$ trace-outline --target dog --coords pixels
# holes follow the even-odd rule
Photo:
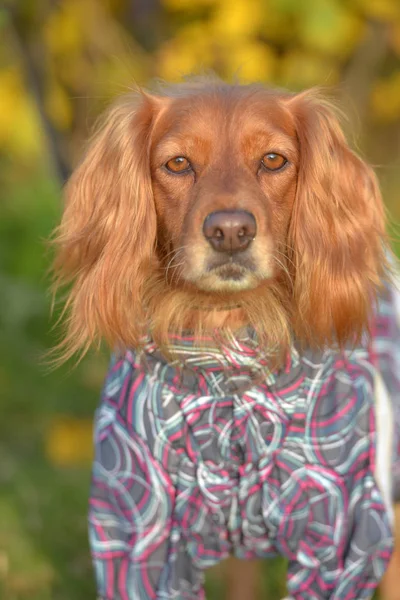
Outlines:
[[[69,285],[65,335],[58,349],[62,361],[105,340],[114,351],[95,425],[95,454],[90,505],[90,539],[100,599],[202,599],[204,571],[232,554],[243,559],[261,559],[277,552],[288,558],[287,594],[294,599],[328,598],[333,599],[370,598],[386,570],[393,547],[391,466],[394,443],[394,400],[400,389],[397,365],[400,336],[397,295],[381,197],[374,172],[349,148],[332,106],[315,89],[296,94],[255,85],[240,86],[202,78],[151,93],[141,90],[116,101],[97,130],[82,161],[67,184],[64,214],[56,233],[55,286]],[[244,572],[245,589],[236,588],[231,596],[250,599],[253,568],[233,566],[230,580],[236,582]]]

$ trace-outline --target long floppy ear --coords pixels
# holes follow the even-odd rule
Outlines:
[[[54,265],[55,287],[73,282],[68,297],[66,309],[68,313],[66,337],[60,345],[61,360],[67,359],[77,350],[86,351],[92,342],[104,339],[112,346],[137,342],[140,332],[140,324],[143,320],[141,290],[149,262],[153,260],[156,234],[156,218],[151,185],[149,161],[149,137],[155,107],[149,96],[140,94],[126,96],[112,107],[93,138],[86,155],[66,186],[66,203],[61,223],[55,233],[56,257]]]
[[[386,269],[385,250],[386,241],[385,228],[385,213],[376,178],[373,172],[348,146],[332,107],[325,101],[319,98],[316,92],[310,91],[293,97],[289,102],[289,108],[295,117],[300,148],[300,162],[297,191],[289,233],[288,246],[292,252],[291,258],[294,264],[294,331],[299,340],[309,344],[321,346],[337,342],[341,346],[350,341],[357,341],[368,326],[375,295]]]

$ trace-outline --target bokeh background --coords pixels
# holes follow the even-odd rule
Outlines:
[[[106,366],[106,356],[89,356],[73,371],[70,365],[49,374],[41,363],[43,354],[55,341],[56,333],[51,330],[48,266],[51,260],[45,242],[59,217],[62,205],[61,187],[79,157],[94,120],[115,95],[128,91],[133,84],[147,85],[153,77],[174,81],[189,73],[213,70],[224,78],[264,82],[296,90],[315,85],[325,85],[339,101],[348,118],[345,127],[354,145],[377,169],[386,203],[395,222],[400,217],[400,0],[11,0],[0,3],[0,597],[6,600],[85,600],[95,597],[86,533],[86,509],[90,472],[92,418]],[[265,596],[273,600],[283,595],[282,563],[278,562],[265,575]],[[211,599],[221,598],[221,591],[213,581],[209,585]]]

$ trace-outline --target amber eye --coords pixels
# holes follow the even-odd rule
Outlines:
[[[177,156],[169,160],[165,165],[168,171],[172,172],[177,174],[186,172],[191,170],[191,166],[189,162],[185,157],[181,156]]]
[[[280,154],[274,153],[267,153],[263,158],[261,162],[264,168],[270,171],[276,171],[282,168],[287,162],[286,158]]]

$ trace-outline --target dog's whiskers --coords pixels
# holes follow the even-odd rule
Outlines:
[[[293,284],[292,277],[288,269],[287,265],[284,264],[282,260],[281,260],[275,255],[272,256],[272,257],[275,262],[279,265],[287,277],[287,278],[290,283],[291,287],[293,287]]]
[[[171,280],[171,284],[174,278],[175,277],[173,276],[177,274],[177,268],[183,265],[185,261],[183,259],[181,262],[173,264],[175,260],[180,256],[187,246],[182,246],[178,248],[173,250],[166,255],[169,256],[172,254],[172,256],[168,262],[167,266],[163,268],[165,271],[165,280],[167,281],[168,280],[168,276],[170,269],[174,269],[175,271],[172,276]]]
[[[188,247],[187,243],[186,245],[179,246],[178,248],[174,248],[164,256],[164,259],[166,259],[172,254],[174,254],[186,249]]]
[[[174,281],[174,278],[177,282],[178,281],[182,273],[182,268],[185,263],[183,262],[173,266],[175,270],[174,272],[171,279],[171,285]]]
[[[295,267],[295,263],[284,253],[276,249],[275,248],[274,253],[275,253],[279,254],[281,256],[294,267]],[[286,244],[285,245],[289,248]]]

